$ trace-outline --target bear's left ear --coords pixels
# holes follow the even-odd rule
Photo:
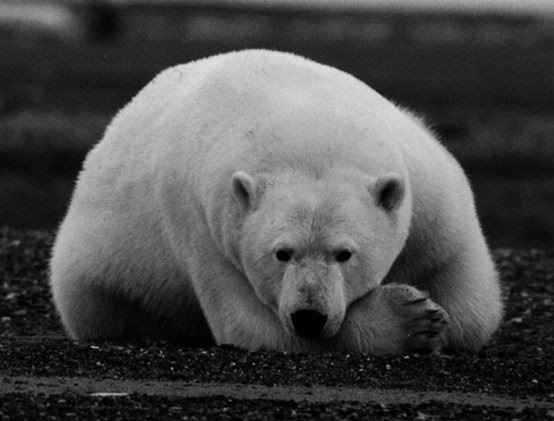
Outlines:
[[[249,209],[251,210],[257,207],[260,193],[260,187],[254,178],[244,171],[238,171],[232,175],[232,191],[235,198],[245,209]]]
[[[401,203],[405,195],[405,181],[398,173],[389,173],[381,176],[372,184],[372,191],[377,204],[386,210],[390,211],[398,207]]]

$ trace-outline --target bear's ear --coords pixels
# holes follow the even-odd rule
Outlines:
[[[386,210],[390,211],[398,207],[404,198],[405,192],[405,181],[398,173],[389,173],[379,177],[373,184],[373,193],[377,204]]]
[[[252,177],[247,173],[243,171],[238,171],[232,175],[232,189],[235,199],[246,209],[254,209],[257,205],[259,193],[259,187],[253,177]]]

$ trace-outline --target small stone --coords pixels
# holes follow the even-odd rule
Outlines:
[[[94,392],[96,393],[91,393],[91,395],[89,396],[96,397],[124,397],[129,396],[129,393],[121,392]]]
[[[422,421],[428,420],[430,418],[429,415],[426,414],[422,412],[418,411],[415,420]]]

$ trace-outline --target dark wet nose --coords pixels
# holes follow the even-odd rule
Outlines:
[[[305,338],[319,338],[327,320],[327,315],[326,315],[314,310],[299,310],[291,314],[292,323],[298,335]]]

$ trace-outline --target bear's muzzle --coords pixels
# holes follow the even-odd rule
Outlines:
[[[317,260],[290,265],[285,272],[279,303],[279,316],[282,324],[289,333],[303,338],[314,339],[330,338],[337,333],[344,319],[346,306],[343,289],[343,277],[341,271],[336,267]]]

